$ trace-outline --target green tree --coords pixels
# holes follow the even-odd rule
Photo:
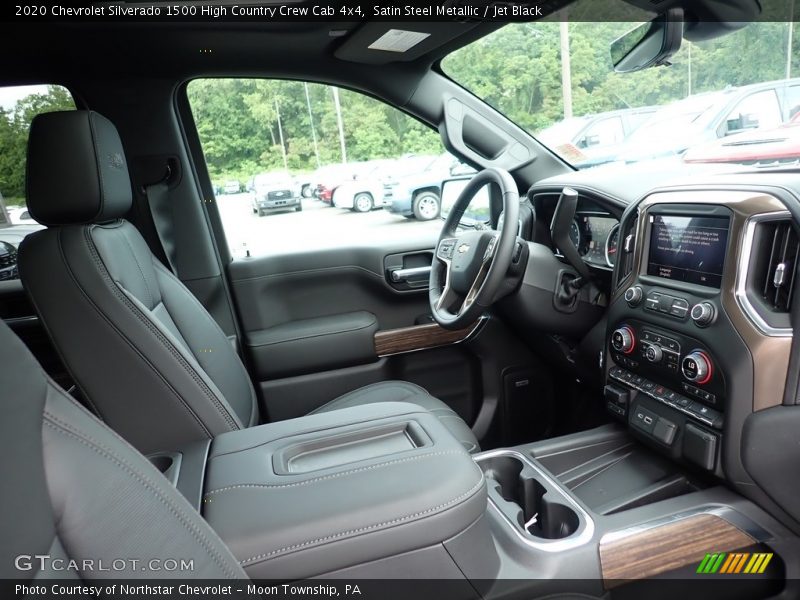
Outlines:
[[[17,101],[12,111],[0,109],[0,189],[8,204],[21,202],[25,195],[25,168],[28,137],[31,123],[36,115],[48,112],[75,109],[75,104],[70,94],[64,87],[50,85],[45,93],[37,93],[26,96]]]

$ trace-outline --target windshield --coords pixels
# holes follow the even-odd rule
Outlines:
[[[757,132],[762,139],[780,128],[800,112],[800,67],[794,59],[800,51],[800,36],[790,22],[753,22],[723,37],[693,42],[684,39],[680,51],[671,58],[672,65],[630,73],[616,73],[611,64],[610,45],[636,23],[627,22],[539,22],[512,23],[450,54],[440,63],[444,73],[493,106],[573,166],[580,169],[669,158],[674,161],[751,163],[775,159],[775,148],[761,148],[757,139],[749,139],[747,154],[732,153],[726,149]],[[779,161],[800,160],[800,143],[782,148]],[[562,56],[560,48],[569,48],[569,57]]]
[[[254,186],[259,187],[268,186],[276,184],[282,184],[291,181],[291,176],[285,172],[276,172],[272,173],[268,173],[257,175],[254,179]]]
[[[586,125],[589,119],[588,117],[572,117],[556,123],[542,130],[537,136],[539,140],[546,144],[550,144],[555,145],[561,143],[565,140],[573,141]]]
[[[727,94],[720,94],[703,94],[691,97],[669,104],[658,111],[629,135],[628,139],[633,141],[667,137],[685,136],[687,128],[694,131],[705,127],[710,119],[723,107]]]

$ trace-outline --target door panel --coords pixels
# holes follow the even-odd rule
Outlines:
[[[365,310],[377,316],[379,330],[413,325],[417,317],[429,313],[427,287],[414,290],[397,290],[388,283],[384,265],[385,258],[390,255],[409,253],[431,252],[436,239],[410,240],[405,247],[399,244],[371,247],[326,249],[235,260],[229,265],[229,273],[244,331],[249,332],[266,329],[286,322]]]
[[[473,328],[451,333],[431,323],[426,281],[415,289],[398,289],[394,272],[398,268],[419,268],[430,258],[434,240],[376,247],[344,248],[238,260],[229,265],[232,292],[240,314],[247,355],[268,416],[274,420],[301,416],[340,395],[361,386],[388,379],[401,379],[418,383],[443,400],[470,422],[477,414],[481,397],[480,366],[467,348],[459,344],[473,333]],[[412,272],[412,281],[421,278]]]

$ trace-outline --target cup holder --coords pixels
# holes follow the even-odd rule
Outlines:
[[[521,529],[533,537],[548,540],[564,539],[576,533],[581,525],[581,518],[574,509],[556,499],[564,494],[558,490],[552,490],[547,487],[537,478],[537,474],[520,459],[512,455],[500,455],[478,460],[490,485],[508,505],[504,511]]]
[[[147,455],[147,459],[174,485],[177,485],[178,478],[180,471],[182,459],[182,454],[178,452],[160,452]]]
[[[173,466],[174,462],[174,457],[167,455],[158,455],[150,456],[150,461],[161,473],[165,473]]]

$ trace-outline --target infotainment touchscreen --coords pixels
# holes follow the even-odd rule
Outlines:
[[[711,287],[720,288],[729,231],[729,216],[703,216],[651,215],[651,227],[648,264],[647,271],[648,275]]]

